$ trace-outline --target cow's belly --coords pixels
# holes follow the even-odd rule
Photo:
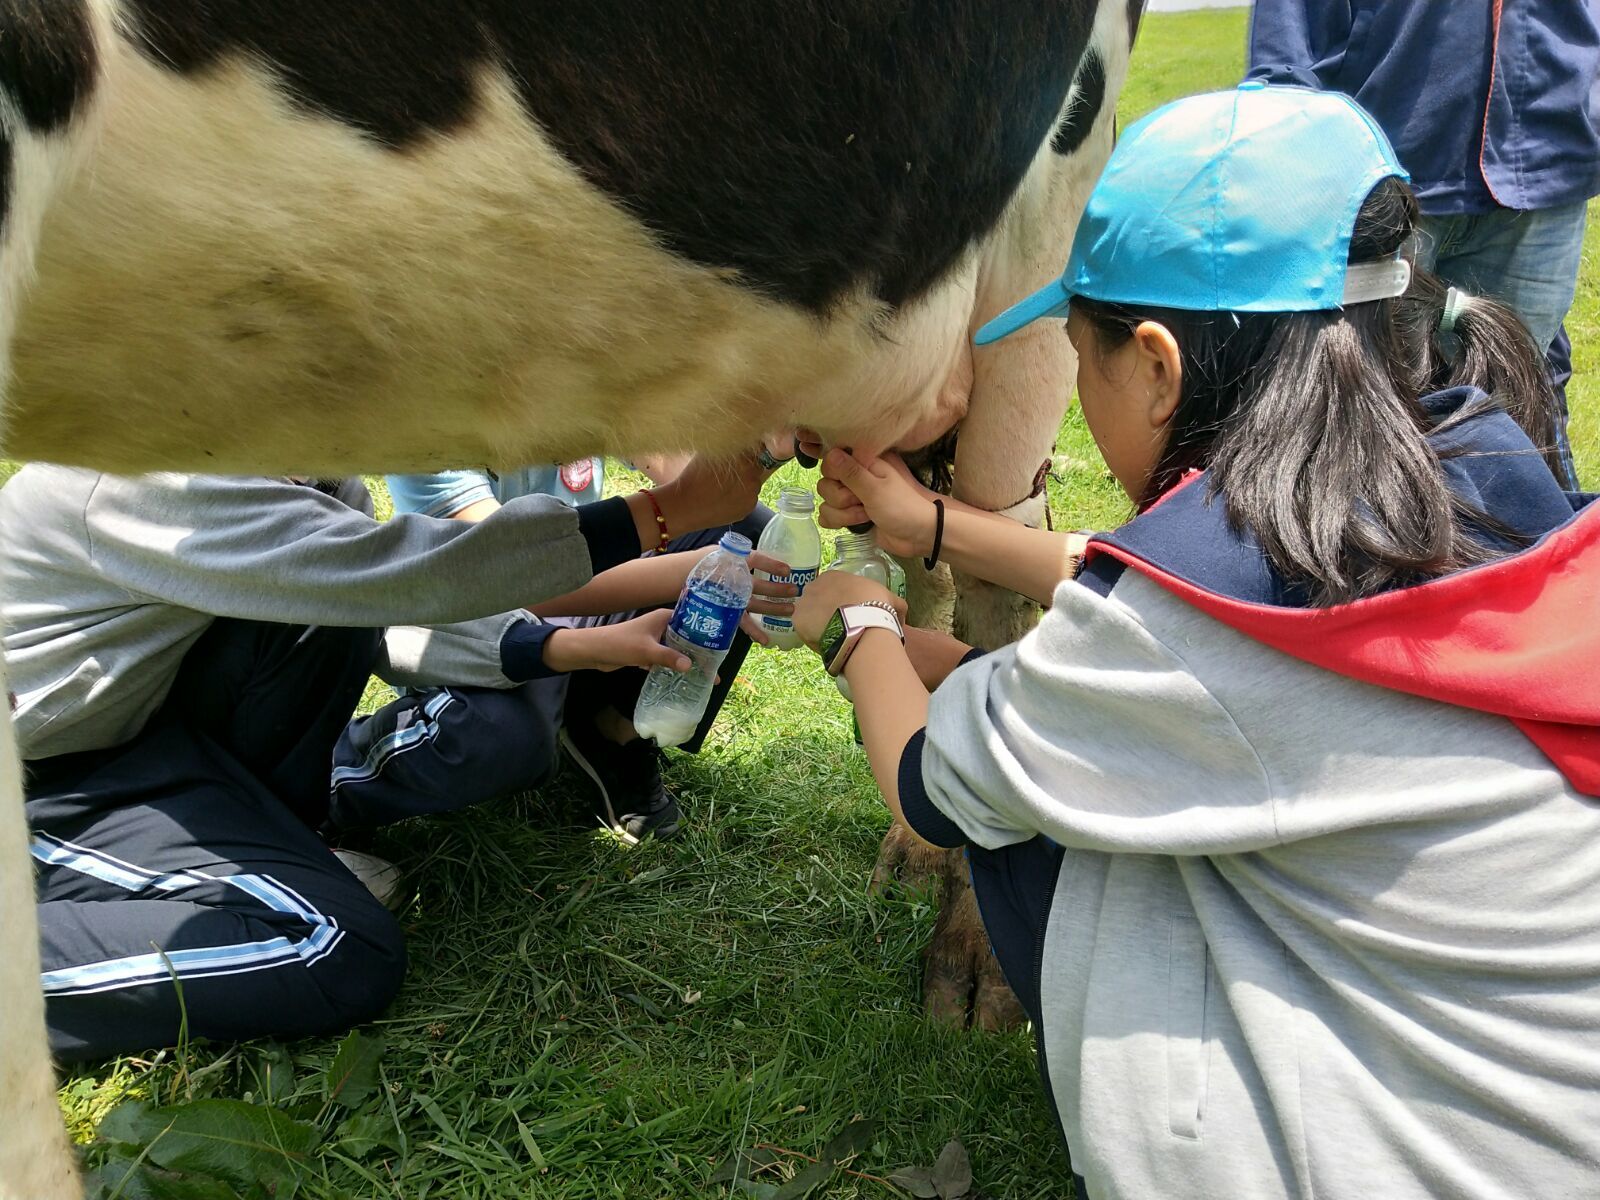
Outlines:
[[[238,64],[196,79],[165,72],[121,46],[98,99],[100,126],[83,168],[49,211],[39,248],[37,279],[18,319],[8,444],[13,455],[120,469],[337,472],[563,460],[598,451],[746,448],[766,430],[806,423],[837,440],[881,447],[928,423],[970,320],[974,266],[960,270],[915,307],[892,315],[867,297],[841,303],[827,320],[757,296],[728,278],[662,251],[640,224],[589,186],[528,122],[501,77],[484,78],[485,102],[469,127],[404,152],[382,149],[337,123],[292,112],[259,73]]]

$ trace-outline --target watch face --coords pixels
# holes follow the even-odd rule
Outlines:
[[[831,664],[843,642],[845,633],[843,617],[839,610],[835,610],[824,630],[819,643],[819,648],[825,667]]]

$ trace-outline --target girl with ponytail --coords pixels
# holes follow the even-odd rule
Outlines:
[[[1600,1174],[1600,505],[1557,484],[1552,398],[1540,355],[1507,308],[1442,286],[1411,260],[1417,210],[1403,170],[1372,120],[1344,96],[1253,84],[1168,105],[1127,132],[1090,201],[1062,278],[985,326],[977,338],[1070,336],[1079,352],[1083,416],[1138,515],[1092,539],[1027,530],[924,493],[898,462],[829,454],[820,486],[827,525],[876,521],[881,542],[1019,589],[1051,606],[1033,635],[989,655],[899,624],[880,588],[850,575],[824,575],[799,602],[796,626],[848,682],[872,766],[893,812],[933,844],[965,847],[993,948],[1037,1032],[1044,1085],[1065,1134],[1080,1197],[1117,1198],[1588,1196]]]

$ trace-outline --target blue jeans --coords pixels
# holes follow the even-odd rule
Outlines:
[[[1587,203],[1583,202],[1535,212],[1501,209],[1486,214],[1424,217],[1421,223],[1422,242],[1418,264],[1439,275],[1447,284],[1500,300],[1517,313],[1542,352],[1550,348],[1574,299],[1586,223]],[[1564,397],[1557,441],[1567,476],[1566,487],[1577,488],[1567,431]]]

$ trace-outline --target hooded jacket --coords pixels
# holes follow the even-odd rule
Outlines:
[[[1202,476],[1097,544],[1079,580],[1063,584],[1041,626],[1016,646],[962,666],[934,696],[925,740],[909,749],[901,799],[913,828],[932,841],[1001,850],[1044,836],[1060,848],[1040,954],[1037,1007],[1044,1070],[1073,1158],[1093,1200],[1285,1197],[1586,1197],[1600,1194],[1600,805],[1592,798],[1600,638],[1600,506],[1563,493],[1512,420],[1492,409],[1435,434],[1455,489],[1533,544],[1487,565],[1338,608],[1314,611],[1273,570],[1253,537],[1232,527]],[[1429,398],[1441,421],[1478,395],[1462,390]]]

